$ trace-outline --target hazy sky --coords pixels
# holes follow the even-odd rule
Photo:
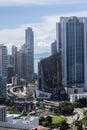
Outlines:
[[[50,44],[55,40],[56,36],[55,31],[56,33],[56,22],[58,22],[60,16],[87,16],[87,0],[0,0],[0,43],[3,43],[8,46],[9,50],[13,44],[19,47],[23,44],[25,43],[25,29],[30,26],[33,29],[35,37],[35,53],[38,53],[50,51]]]

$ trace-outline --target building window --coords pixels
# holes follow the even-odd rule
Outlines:
[[[74,92],[75,94],[78,93],[78,89],[74,89]]]

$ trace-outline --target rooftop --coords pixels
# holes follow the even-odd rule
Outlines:
[[[0,105],[0,108],[6,108],[6,106]]]

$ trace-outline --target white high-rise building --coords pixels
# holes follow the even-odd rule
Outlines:
[[[86,90],[87,92],[87,18],[82,17],[78,17],[80,18],[73,16],[75,17],[61,17],[60,22],[61,27],[60,30],[60,41],[57,43],[61,44],[62,60],[62,80],[63,84],[65,87],[76,86],[84,86],[84,90]]]

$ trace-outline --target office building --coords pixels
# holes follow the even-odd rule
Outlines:
[[[25,31],[25,44],[23,45],[22,46],[20,50],[18,51],[17,52],[17,48],[16,46],[12,46],[12,57],[10,54],[8,57],[8,66],[14,66],[13,67],[14,71],[12,76],[18,74],[20,78],[23,78],[27,80],[31,80],[33,79],[34,71],[34,38],[32,28],[27,28]],[[10,68],[12,71],[12,68],[11,67],[9,68],[8,69],[8,73]]]
[[[51,45],[51,55],[55,54],[56,52],[57,54],[57,41],[55,40]]]
[[[8,74],[7,79],[7,83],[11,83],[11,79],[14,74],[14,69],[13,65],[9,64],[7,67],[7,72]]]
[[[12,64],[14,67],[14,74],[17,74],[17,47],[16,46],[12,46]]]
[[[32,30],[33,29],[29,27],[29,29],[28,27],[25,31],[25,48],[24,46],[25,49],[23,50],[26,50],[26,56],[27,60],[25,61],[29,61],[25,64],[27,64],[27,70],[29,70],[25,72],[28,72],[29,78],[31,80],[34,73],[34,35]],[[30,68],[29,69],[29,67],[30,67]]]
[[[12,55],[8,55],[7,58],[8,56],[8,65],[13,65],[13,59]]]
[[[20,78],[17,73],[16,75],[12,76],[12,85],[15,86],[19,85],[20,83]]]
[[[61,23],[56,23],[56,36],[57,48],[57,52],[60,52],[62,47],[61,38]]]
[[[61,39],[60,37],[61,41],[58,43],[61,43],[62,59],[62,82],[64,86],[65,87],[78,86],[79,88],[79,85],[85,88],[83,89],[86,90],[87,90],[87,18],[82,17],[78,17],[80,18],[73,16],[75,17],[61,17],[60,21],[61,29],[61,35],[60,33]]]
[[[28,80],[32,80],[33,76],[33,54],[32,49],[28,48],[26,44],[25,43],[17,53],[17,73],[20,77],[21,78]]]
[[[7,63],[7,83],[11,83],[11,78],[14,74],[14,70],[13,59],[12,55],[8,55],[7,58],[8,56]]]
[[[6,107],[5,106],[1,106],[0,104],[0,122],[6,122],[7,121],[6,118]]]
[[[7,93],[6,82],[6,78],[5,78],[0,75],[0,99],[2,100],[7,98]]]
[[[61,57],[60,53],[57,53],[40,61],[38,65],[38,69],[39,85],[39,89],[45,92],[53,93],[52,94],[52,96],[56,98],[58,98],[59,94],[59,92],[61,88],[62,84],[61,86],[62,79],[61,81]]]
[[[0,100],[6,99],[7,97],[7,91],[6,87],[7,73],[7,47],[1,44],[0,47]]]
[[[85,88],[76,86],[74,87],[68,87],[65,89],[67,94],[67,99],[70,99],[70,95],[73,94],[80,94],[84,93],[84,89]]]
[[[70,94],[70,102],[75,103],[73,102],[77,102],[79,99],[86,98],[87,100],[87,92],[83,93],[79,93],[75,94],[77,93],[74,94]]]
[[[20,49],[17,53],[17,73],[20,77],[21,78],[25,78],[25,76],[24,72],[26,69],[24,67],[25,62],[24,55],[23,51]]]
[[[7,78],[7,47],[1,44],[0,45],[0,75],[1,75],[6,78]]]
[[[29,29],[28,27],[25,31],[25,42],[28,47],[33,50],[34,50],[34,35],[32,30],[33,29],[29,27]]]
[[[33,54],[33,50],[29,48],[26,48],[26,51],[24,52],[25,62],[24,66],[26,69],[24,73],[25,73],[25,76],[27,80],[32,80],[33,79],[34,71],[34,63]]]
[[[7,114],[7,122],[0,122],[0,130],[31,130],[33,128],[38,126],[39,124],[39,118],[34,116],[28,116],[30,117],[26,116],[28,117],[22,117],[21,119],[20,115],[16,114]]]

